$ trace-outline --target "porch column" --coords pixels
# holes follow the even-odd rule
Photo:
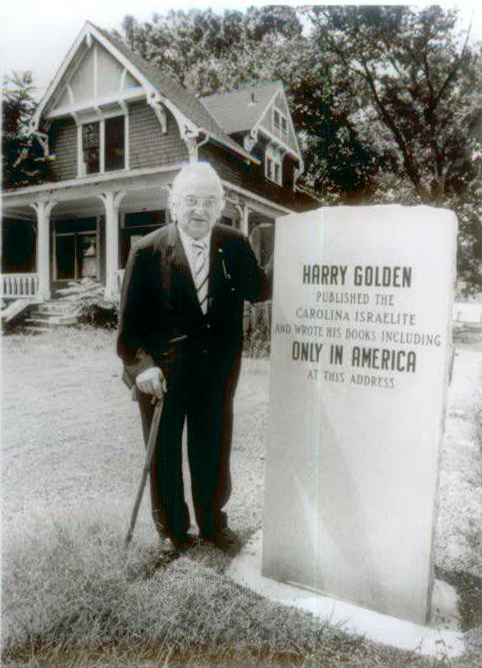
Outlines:
[[[116,192],[108,191],[98,196],[105,206],[105,251],[106,273],[105,298],[114,298],[118,296],[117,273],[119,269],[119,225],[118,216],[119,208],[122,198],[126,195],[125,191]]]
[[[240,230],[247,238],[249,235],[249,214],[251,213],[251,209],[250,209],[245,201],[235,205],[235,206],[240,215]]]
[[[246,237],[249,237],[249,215],[251,211],[251,210],[247,205],[245,202],[243,209],[241,226],[241,230]]]
[[[57,201],[40,201],[31,204],[35,211],[37,216],[37,240],[36,253],[38,282],[38,297],[43,300],[49,300],[51,295],[50,286],[51,279],[50,272],[51,263],[50,262],[50,238],[49,229],[51,212]]]

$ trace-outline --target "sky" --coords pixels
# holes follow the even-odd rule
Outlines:
[[[36,98],[42,96],[87,19],[102,28],[119,28],[125,15],[130,14],[140,21],[151,20],[153,12],[164,14],[168,8],[185,9],[192,7],[203,9],[210,7],[215,11],[227,8],[245,9],[250,6],[261,6],[267,4],[279,4],[302,5],[308,2],[272,1],[258,2],[254,0],[212,0],[208,2],[197,0],[161,3],[157,0],[81,0],[77,2],[54,0],[4,0],[0,4],[0,61],[2,72],[8,74],[15,70],[20,71],[31,70],[37,87]],[[442,3],[445,6],[460,6],[464,22],[468,26],[472,11],[474,11],[473,30],[474,38],[482,40],[482,6],[469,2]],[[329,4],[324,0],[317,4]]]

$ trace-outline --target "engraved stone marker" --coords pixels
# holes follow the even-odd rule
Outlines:
[[[384,206],[331,208],[280,218],[276,223],[269,422],[263,544],[263,574],[388,614],[423,624],[428,619],[432,580],[432,551],[440,451],[451,344],[450,324],[455,276],[456,218],[452,212],[431,207]]]

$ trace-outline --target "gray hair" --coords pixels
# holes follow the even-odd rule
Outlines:
[[[205,162],[191,163],[183,167],[175,177],[169,195],[169,206],[171,210],[177,205],[185,189],[186,184],[194,175],[198,176],[202,176],[208,180],[214,181],[218,187],[220,200],[223,204],[224,198],[224,191],[222,183],[217,173],[209,163]]]

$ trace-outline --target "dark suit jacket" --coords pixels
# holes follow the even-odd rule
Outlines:
[[[163,366],[178,341],[195,340],[200,332],[214,354],[232,358],[241,352],[243,334],[243,312],[244,300],[261,301],[270,297],[271,282],[258,264],[248,240],[239,232],[227,226],[215,224],[211,235],[208,312],[206,316],[201,311],[189,266],[176,225],[171,224],[144,237],[131,250],[124,277],[117,349],[124,363],[126,382],[132,386],[137,375],[150,366],[157,365]]]

